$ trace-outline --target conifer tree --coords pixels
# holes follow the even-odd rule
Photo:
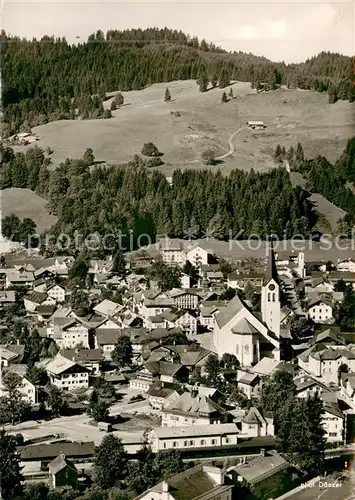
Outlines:
[[[226,92],[223,92],[221,98],[221,102],[223,103],[228,102],[228,100]]]
[[[164,99],[165,102],[167,103],[171,101],[171,95],[169,89],[170,88],[166,88]]]

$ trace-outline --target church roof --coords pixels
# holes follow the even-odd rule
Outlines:
[[[246,318],[242,318],[232,329],[232,332],[238,334],[253,334],[258,333],[258,331]]]
[[[267,261],[266,269],[265,278],[264,282],[267,283],[271,280],[273,280],[278,284],[279,284],[277,271],[276,266],[276,262],[273,247],[271,242],[269,246],[269,251]]]
[[[239,295],[235,295],[235,297],[229,302],[227,306],[217,313],[215,317],[218,325],[221,328],[227,324],[231,320],[232,320],[235,315],[245,308],[244,304],[238,296]]]

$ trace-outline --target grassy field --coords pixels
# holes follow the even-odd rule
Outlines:
[[[46,229],[50,228],[56,221],[56,217],[50,214],[49,213],[46,207],[46,201],[30,190],[28,189],[12,188],[3,190],[1,194],[2,214],[2,218],[13,213],[22,219],[25,218],[31,218],[37,225],[37,231],[42,232]]]
[[[108,120],[56,121],[33,129],[40,139],[37,144],[41,147],[53,147],[53,164],[58,164],[67,157],[76,158],[81,156],[87,147],[93,148],[97,160],[118,164],[129,160],[140,151],[144,142],[153,141],[164,154],[163,158],[165,165],[159,168],[169,176],[174,169],[181,167],[201,168],[200,154],[208,147],[213,147],[219,156],[229,151],[229,138],[237,129],[242,128],[233,139],[235,151],[216,167],[227,173],[233,168],[265,170],[275,167],[272,155],[277,144],[288,146],[301,142],[307,156],[325,155],[332,162],[340,155],[348,139],[353,133],[352,115],[355,105],[340,101],[334,105],[327,104],[327,95],[308,91],[282,89],[274,92],[256,94],[249,84],[240,82],[231,85],[235,98],[226,103],[221,103],[222,90],[217,88],[201,94],[195,81],[180,81],[154,85],[143,90],[123,93],[126,102],[122,108],[113,112],[113,118]],[[247,120],[263,120],[267,126],[267,130],[252,132],[245,127]],[[167,84],[173,100],[168,104],[163,101],[164,93]],[[171,111],[180,111],[180,117],[171,116]],[[105,106],[110,107],[110,98],[105,101]]]

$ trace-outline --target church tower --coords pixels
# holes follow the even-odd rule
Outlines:
[[[268,256],[266,272],[261,294],[261,308],[262,320],[273,333],[279,338],[280,334],[281,309],[280,298],[280,287],[277,272],[275,259],[272,242],[269,247],[269,254]]]

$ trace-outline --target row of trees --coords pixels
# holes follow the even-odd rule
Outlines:
[[[140,246],[147,244],[148,238],[154,242],[157,234],[179,237],[197,238],[207,234],[221,240],[226,239],[232,234],[240,239],[256,234],[263,238],[272,233],[289,237],[296,233],[307,235],[315,222],[315,215],[306,192],[299,187],[293,189],[286,169],[278,169],[265,173],[247,172],[235,170],[228,176],[206,170],[198,171],[194,170],[174,171],[172,187],[161,172],[147,170],[141,158],[137,156],[127,166],[106,168],[98,166],[92,171],[85,160],[67,160],[54,171],[47,169],[48,159],[39,148],[23,153],[14,154],[7,148],[0,188],[17,187],[29,187],[48,200],[48,209],[58,216],[58,222],[51,230],[52,234],[64,233],[72,237],[77,231],[84,237],[90,234],[112,234],[112,241],[123,235],[121,239],[122,246],[140,241]]]
[[[88,42],[70,46],[65,39],[44,37],[40,40],[29,41],[3,34],[3,78],[4,82],[3,97],[8,134],[14,133],[26,122],[29,127],[51,120],[74,117],[76,107],[82,117],[109,117],[109,110],[103,111],[102,101],[107,92],[137,90],[154,83],[191,79],[198,80],[201,92],[207,90],[210,81],[213,88],[218,84],[222,88],[228,86],[231,80],[248,81],[257,89],[261,83],[268,83],[271,89],[280,84],[319,91],[329,91],[331,103],[341,99],[354,100],[354,87],[352,83],[351,58],[325,52],[300,64],[273,63],[265,58],[239,52],[228,53],[208,43],[165,28],[164,30],[154,29],[142,30],[110,31],[105,35],[100,31],[90,36]],[[113,43],[100,43],[106,40]]]

